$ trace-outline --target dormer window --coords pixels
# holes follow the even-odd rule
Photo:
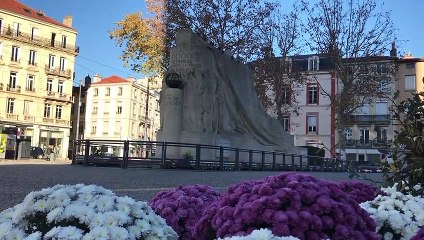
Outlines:
[[[313,56],[308,58],[308,71],[319,71],[319,57],[317,56]]]

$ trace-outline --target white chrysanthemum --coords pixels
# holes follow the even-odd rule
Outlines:
[[[40,212],[45,212],[48,206],[47,203],[47,201],[43,199],[39,199],[41,200],[37,200],[34,204],[34,210]]]
[[[56,236],[61,227],[59,226],[55,227],[54,227],[44,235],[44,239],[50,239]]]
[[[109,232],[107,228],[105,227],[95,227],[88,233],[90,234],[95,238],[93,239],[100,240],[108,240],[109,238]]]
[[[114,201],[112,197],[110,196],[101,196],[94,204],[97,208],[99,212],[105,212],[113,209]]]
[[[58,239],[69,240],[77,240],[81,239],[83,235],[83,231],[73,226],[69,226],[67,227],[63,227],[58,231],[57,236]]]
[[[128,239],[129,235],[128,231],[125,228],[121,227],[111,227],[110,230],[110,239],[113,240],[117,240]]]
[[[53,203],[52,203],[54,207],[63,207],[69,205],[71,201],[70,197],[64,189],[58,189],[48,196],[53,199]]]
[[[58,216],[63,213],[63,209],[62,207],[58,207],[54,209],[47,214],[47,222],[50,223],[55,221],[58,220]]]
[[[384,240],[392,240],[393,238],[393,234],[390,232],[388,232],[384,234]]]
[[[272,232],[268,229],[260,229],[258,230],[254,230],[250,235],[246,236],[239,236],[227,237],[223,239],[219,238],[218,240],[299,240],[298,238],[290,236],[286,237],[282,237],[274,236]]]
[[[41,240],[42,238],[42,233],[37,231],[38,232],[35,232],[29,235],[25,238],[23,239],[26,240]]]
[[[0,224],[0,239],[2,239],[9,233],[13,226],[12,227],[12,223],[8,222],[3,222],[5,223]]]
[[[4,239],[7,240],[17,240],[24,239],[25,235],[25,232],[23,230],[16,228],[12,228],[9,232],[5,237]]]

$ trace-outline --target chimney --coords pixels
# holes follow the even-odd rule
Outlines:
[[[93,78],[93,83],[94,83],[98,82],[102,80],[102,78],[99,74],[95,74],[95,76]]]
[[[71,28],[72,28],[72,23],[73,19],[72,16],[65,16],[64,21],[63,19],[63,24]]]
[[[133,83],[137,82],[136,81],[135,77],[130,76],[126,79],[129,81]]]
[[[393,57],[397,57],[397,50],[394,40],[392,43],[392,47],[390,51],[390,56]]]

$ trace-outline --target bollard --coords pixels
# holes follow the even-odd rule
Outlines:
[[[287,170],[286,169],[286,155],[284,152],[282,156],[283,156],[283,171]]]
[[[272,163],[272,170],[275,171],[276,169],[276,152],[273,152],[272,155],[273,158]]]
[[[239,148],[236,148],[235,157],[235,170],[239,170]]]
[[[200,144],[196,144],[196,154],[195,165],[195,169],[200,169],[200,165],[201,151],[201,146]]]
[[[223,170],[223,148],[221,145],[219,148],[219,169],[222,170]]]
[[[90,140],[87,139],[85,142],[85,146],[84,161],[84,166],[88,166],[88,162],[90,151]]]
[[[129,141],[127,140],[125,140],[124,143],[123,161],[123,163],[122,168],[126,168],[128,167],[128,163],[129,149]]]
[[[252,170],[253,158],[253,154],[252,150],[249,150],[249,170]]]

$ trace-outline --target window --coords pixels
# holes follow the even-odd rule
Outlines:
[[[358,115],[369,115],[370,113],[370,104],[366,103],[364,105],[359,108],[359,112]]]
[[[85,103],[81,103],[80,112],[82,114],[86,113],[85,112]]]
[[[307,132],[312,133],[310,132],[317,133],[318,131],[318,127],[317,120],[318,122],[317,114],[308,114],[307,117]]]
[[[307,103],[310,104],[318,104],[318,86],[315,84],[307,84]]]
[[[58,84],[58,93],[62,94],[63,93],[64,85],[64,81],[59,81]]]
[[[122,114],[122,106],[118,106],[117,108],[117,112],[115,113],[119,114]]]
[[[0,34],[4,33],[3,32],[3,19],[0,18]]]
[[[387,65],[385,64],[377,64],[377,73],[381,74],[385,74],[387,71]]]
[[[1,41],[0,44],[0,59],[3,59],[3,45]]]
[[[315,56],[308,58],[308,71],[319,71],[319,58],[318,56]]]
[[[386,101],[376,101],[376,115],[387,115],[388,113],[388,102]]]
[[[285,131],[289,131],[290,127],[290,120],[289,116],[283,116],[282,118],[282,122],[283,128]]]
[[[56,119],[61,119],[62,117],[62,108],[64,108],[60,105],[57,105],[56,108],[56,116],[55,114]]]
[[[51,104],[46,103],[44,109],[44,117],[46,118],[50,118],[51,114]]]
[[[66,42],[67,38],[65,35],[62,35],[62,43],[61,44],[62,48],[66,48],[67,40]]]
[[[60,71],[64,72],[66,67],[66,58],[62,57],[60,57]]]
[[[369,142],[369,129],[359,129],[360,135],[360,143],[363,144],[368,144]]]
[[[115,129],[114,132],[115,134],[119,134],[121,131],[121,122],[120,121],[116,121],[114,125]]]
[[[31,32],[31,40],[33,40],[37,39],[38,35],[38,29],[34,27],[32,27]]]
[[[51,46],[54,47],[55,47],[55,41],[56,33],[52,33],[51,38]]]
[[[20,35],[20,23],[18,23],[14,22],[13,27],[14,31],[14,35],[17,37],[21,36]]]
[[[353,132],[352,128],[346,128],[345,131],[345,139],[348,140],[352,140],[353,138]]]
[[[109,87],[107,88],[106,89],[106,96],[110,96],[111,91]]]
[[[416,76],[414,75],[406,75],[405,78],[405,90],[416,90]]]
[[[99,92],[97,88],[95,88],[94,91],[94,96],[98,96]]]
[[[406,66],[407,69],[414,69],[415,67],[415,63],[407,63]]]
[[[376,132],[377,136],[376,139],[378,143],[385,143],[387,140],[387,127],[376,127]]]
[[[109,131],[109,121],[104,121],[103,126],[103,134],[107,135]]]
[[[382,80],[378,83],[377,87],[380,92],[384,93],[391,92],[391,88],[390,83],[386,80]]]
[[[96,131],[97,129],[95,125],[92,125],[91,132],[91,134],[96,134]]]
[[[282,88],[281,99],[281,103],[284,104],[290,104],[291,102],[291,90],[290,86],[285,86],[283,87]]]
[[[34,75],[28,75],[27,78],[26,87],[26,91],[34,91],[34,77],[35,79]]]
[[[15,46],[12,46],[12,52],[11,61],[15,62],[19,62],[19,47]]]
[[[9,98],[7,101],[7,113],[12,114],[14,113],[15,99]]]
[[[46,89],[48,92],[52,92],[53,90],[53,80],[51,79],[47,79],[47,84]]]
[[[122,96],[122,89],[123,91],[122,87],[119,87],[118,90],[118,96]]]
[[[36,63],[36,51],[32,50],[30,50],[29,57],[29,65],[34,65],[35,67]]]
[[[49,55],[49,68],[51,69],[55,68],[54,67],[55,56],[53,55]]]
[[[99,107],[95,106],[94,105],[92,113],[95,114],[97,114],[98,110],[98,108]]]
[[[16,88],[17,86],[17,72],[10,72],[9,87],[10,88]]]
[[[32,116],[33,109],[32,108],[33,102],[31,101],[24,101],[24,115],[28,116]]]

